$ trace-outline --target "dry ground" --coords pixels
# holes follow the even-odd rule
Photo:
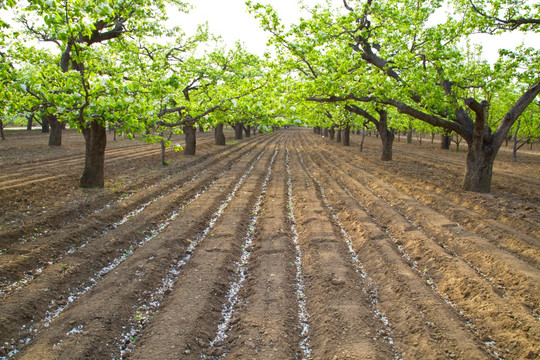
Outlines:
[[[217,147],[210,133],[198,134],[198,156],[168,152],[169,167],[160,166],[159,147],[126,140],[107,143],[105,189],[81,190],[76,185],[83,166],[83,136],[67,131],[61,148],[48,149],[46,134],[8,131],[0,149],[0,358],[45,359],[109,358],[158,359],[470,359],[538,359],[540,353],[540,156],[536,152],[519,153],[519,163],[512,163],[510,152],[502,148],[495,165],[492,195],[460,192],[465,153],[439,150],[437,144],[395,142],[393,162],[379,162],[380,140],[368,136],[363,152],[359,151],[360,136],[354,135],[348,148],[306,130],[290,129]]]

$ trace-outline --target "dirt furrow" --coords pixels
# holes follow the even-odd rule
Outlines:
[[[332,221],[331,217],[320,198],[314,182],[303,168],[297,151],[291,153],[291,171],[293,184],[294,206],[300,245],[304,261],[303,272],[306,282],[305,292],[307,300],[307,309],[310,315],[309,325],[313,357],[317,359],[365,359],[369,358],[386,359],[394,357],[394,352],[389,343],[378,336],[383,324],[374,315],[370,306],[370,301],[364,290],[362,278],[356,271],[347,246],[342,239],[339,230]]]
[[[404,359],[433,358],[459,358],[482,359],[490,356],[482,348],[480,340],[476,339],[456,310],[435,292],[431,288],[418,269],[409,265],[397,248],[393,240],[361,204],[354,198],[345,185],[349,182],[346,178],[333,176],[324,166],[320,167],[323,161],[317,156],[306,156],[305,161],[310,170],[327,187],[325,191],[329,202],[336,210],[338,218],[343,224],[349,234],[368,287],[367,291],[371,298],[373,306],[390,325],[391,332],[386,336],[390,336]],[[306,151],[307,155],[314,152]]]
[[[411,265],[424,269],[426,280],[438,290],[444,298],[448,299],[460,309],[473,325],[482,340],[496,351],[503,356],[518,357],[526,357],[532,354],[538,354],[538,346],[536,340],[540,333],[540,326],[531,311],[511,297],[505,299],[488,279],[480,274],[466,262],[450,254],[438,244],[432,240],[422,231],[412,226],[410,222],[385,201],[379,197],[355,179],[351,179],[349,183],[349,190],[371,213],[382,227],[386,228],[403,251],[411,260]],[[335,178],[347,176],[344,172],[328,168]]]
[[[287,177],[285,144],[281,144],[272,177],[269,181],[257,224],[255,237],[251,248],[246,250],[251,252],[245,284],[240,292],[238,306],[230,322],[231,329],[223,346],[227,359],[260,359],[264,358],[287,359],[297,358],[300,351],[300,333],[296,298],[290,294],[295,294],[295,250],[287,214]]]
[[[212,226],[198,243],[197,250],[183,268],[177,279],[173,290],[166,298],[160,311],[143,331],[133,354],[133,358],[142,359],[199,359],[203,350],[214,338],[222,315],[221,310],[226,301],[226,296],[229,282],[234,280],[234,264],[241,257],[244,234],[248,231],[250,212],[262,190],[260,185],[269,171],[274,150],[268,149],[261,160],[254,164],[253,169],[221,212],[216,214]]]
[[[0,232],[0,249],[6,241],[17,239],[24,240],[19,238],[24,237],[34,239],[59,227],[64,227],[71,221],[77,221],[103,208],[136,192],[142,191],[151,185],[176,175],[180,172],[187,171],[205,161],[223,152],[223,147],[214,146],[200,151],[201,155],[186,157],[181,157],[179,161],[173,165],[163,168],[158,162],[154,162],[152,167],[144,169],[139,169],[139,174],[133,175],[131,171],[124,169],[120,166],[108,167],[106,169],[110,184],[106,184],[106,189],[100,190],[93,190],[71,189],[68,180],[66,184],[55,184],[51,191],[55,190],[59,196],[54,199],[54,203],[46,202],[41,210],[38,203],[28,202],[28,216],[24,218],[25,225],[21,226],[15,222],[10,225],[4,226]],[[22,195],[16,192],[7,197],[3,197],[3,210],[9,214],[10,208],[10,197],[16,197]],[[70,192],[80,193],[85,195],[84,201],[72,199]],[[11,206],[20,206],[17,201],[13,201]],[[71,175],[75,182],[78,175]],[[245,141],[241,144],[253,143],[251,141]],[[244,147],[240,144],[234,147]],[[60,196],[65,192],[67,196]],[[28,193],[24,196],[32,197]],[[61,189],[55,185],[61,185]],[[23,218],[15,220],[23,221]]]
[[[493,210],[494,206],[490,206],[488,211],[484,211],[479,203],[473,206],[464,207],[448,199],[448,193],[436,193],[433,186],[419,186],[403,176],[397,176],[381,169],[377,164],[371,165],[365,162],[361,162],[349,151],[333,146],[331,150],[324,148],[335,157],[336,152],[347,159],[347,164],[353,173],[360,170],[368,171],[379,179],[387,181],[395,188],[405,192],[424,204],[447,216],[453,221],[488,239],[496,245],[530,262],[538,268],[540,264],[540,254],[538,249],[540,241],[534,234],[538,232],[537,226],[519,219],[506,217],[498,214],[498,210]]]
[[[98,236],[102,236],[133,217],[144,208],[187,183],[196,181],[203,186],[207,184],[221,172],[232,165],[232,163],[252,149],[254,145],[250,143],[245,143],[239,146],[226,150],[217,156],[213,156],[197,164],[168,179],[141,191],[122,201],[111,204],[100,211],[94,212],[89,216],[72,223],[63,224],[63,228],[58,231],[47,231],[47,235],[28,242],[19,240],[20,245],[11,246],[9,251],[3,254],[0,261],[2,273],[0,294],[5,292],[6,285],[12,286],[13,282],[17,282],[26,277],[30,279],[36,275],[34,270],[29,273],[29,264],[33,264],[38,268],[42,268],[60,261],[67,253],[71,253]]]
[[[150,205],[132,221],[127,222],[101,237],[95,239],[74,253],[66,256],[59,265],[49,267],[38,277],[23,289],[12,296],[8,296],[0,305],[0,316],[2,327],[2,345],[6,340],[11,344],[11,338],[23,338],[32,337],[35,330],[28,329],[30,325],[25,325],[31,322],[36,322],[43,317],[46,311],[53,314],[64,311],[65,306],[73,303],[74,297],[69,294],[83,294],[96,285],[102,277],[121,262],[141,245],[157,234],[163,224],[167,225],[167,219],[174,215],[174,210],[181,209],[184,204],[203,190],[204,183],[200,184],[195,182],[181,188]],[[255,158],[256,154],[251,154],[241,160],[236,168],[244,166]],[[206,200],[210,205],[214,202]],[[24,326],[23,331],[18,331]],[[222,196],[219,192],[217,197]]]
[[[486,278],[492,282],[492,286],[506,297],[513,298],[531,309],[537,309],[540,305],[540,294],[534,290],[540,288],[540,271],[534,267],[506,252],[456,223],[391,186],[367,172],[350,165],[354,161],[346,162],[337,162],[338,158],[332,152],[324,151],[326,158],[350,176],[354,174],[354,178],[387,202],[403,216],[413,221],[413,226],[420,226],[427,235],[431,237],[448,252],[463,259]],[[540,260],[540,252],[535,248],[529,246],[527,249],[535,259]]]

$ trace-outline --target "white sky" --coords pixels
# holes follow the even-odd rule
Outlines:
[[[266,44],[269,36],[259,26],[259,20],[249,13],[245,4],[245,0],[192,0],[189,2],[195,6],[188,14],[169,15],[171,23],[180,26],[185,33],[189,34],[193,34],[198,24],[202,24],[208,22],[210,33],[221,36],[226,44],[230,47],[238,40],[245,44],[247,50],[258,55],[263,55],[266,50]],[[284,22],[287,25],[297,21],[300,17],[308,18],[309,14],[302,11],[300,6],[296,0],[253,0],[254,3],[259,2],[263,4],[271,4],[277,11],[280,17]],[[326,0],[304,0],[303,3],[309,7],[319,3],[324,4]]]

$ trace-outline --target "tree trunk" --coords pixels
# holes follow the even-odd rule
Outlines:
[[[33,121],[35,114],[32,113],[32,114],[26,116],[27,120],[27,131],[32,131]]]
[[[521,118],[519,118],[517,122],[516,130],[513,137],[513,162],[517,162],[517,149],[518,151],[517,145],[518,141],[517,138],[520,126],[521,120]],[[506,139],[508,138],[507,136]]]
[[[328,138],[329,136],[329,132],[328,128],[324,127],[326,128],[324,128],[323,137]]]
[[[204,133],[204,127],[201,125],[199,125],[198,130],[200,133]]]
[[[246,138],[250,137],[251,125],[248,125],[244,127],[244,131],[245,135]]]
[[[335,127],[336,126],[332,125],[329,131],[329,138],[332,140],[336,139],[335,138]]]
[[[466,162],[466,172],[462,188],[463,190],[489,194],[491,185],[493,165],[498,148],[494,152],[492,146],[483,146],[479,149],[469,143],[469,147]]]
[[[383,110],[378,110],[379,115],[379,119],[377,127],[378,133],[380,134],[382,143],[382,150],[381,161],[392,161],[392,149],[394,137],[393,133],[388,129],[387,124],[387,112]]]
[[[57,116],[53,114],[54,115],[44,115],[44,120],[46,117],[50,127],[49,141],[48,145],[51,146],[61,146],[62,140],[62,124],[58,121]]]
[[[443,131],[441,134],[441,149],[445,150],[449,150],[450,149],[451,141],[451,131],[447,130],[443,130]]]
[[[351,126],[347,125],[344,130],[343,139],[343,145],[346,146],[350,146],[350,127]]]
[[[409,126],[409,130],[407,134],[407,142],[408,144],[412,144],[413,132],[413,128],[411,123]]]
[[[189,124],[184,125],[183,129],[185,137],[185,140],[184,155],[195,155],[196,153],[196,128],[194,124],[187,123]]]
[[[235,133],[235,139],[238,140],[242,140],[243,136],[242,132],[243,130],[243,126],[241,122],[237,122],[234,127]]]
[[[339,143],[341,143],[342,139],[342,130],[340,129],[338,129],[337,134],[336,141]]]
[[[5,140],[4,127],[3,121],[0,117],[0,135],[2,140]]]
[[[223,130],[223,124],[217,124],[215,128],[215,144],[218,145],[222,146],[226,145],[226,141],[225,136]]]
[[[161,154],[161,162],[163,166],[168,165],[168,164],[165,159],[165,141],[163,137],[164,136],[164,132],[162,130],[160,133],[161,138],[160,142]]]
[[[42,133],[49,133],[49,122],[46,116],[44,114],[42,117],[42,123],[41,121],[42,129]]]
[[[106,128],[97,122],[93,121],[88,127],[82,129],[82,132],[85,139],[85,145],[86,149],[85,156],[85,165],[82,176],[80,180],[80,186],[84,188],[90,188],[95,187],[100,188],[104,188],[104,156],[106,145]]]

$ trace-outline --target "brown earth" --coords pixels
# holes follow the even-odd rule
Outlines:
[[[83,136],[65,131],[62,147],[48,148],[46,134],[10,130],[0,149],[0,358],[49,359],[112,358],[155,359],[486,359],[537,359],[540,355],[540,157],[537,151],[520,152],[517,163],[511,162],[511,152],[502,148],[496,161],[491,195],[459,191],[466,152],[444,151],[424,138],[423,144],[395,142],[393,162],[379,162],[380,140],[367,136],[363,152],[359,151],[360,136],[353,134],[350,148],[313,134],[311,130],[290,129],[215,146],[212,133],[198,133],[198,153],[195,157],[167,151],[169,166],[161,167],[159,145],[121,139],[107,142],[105,188],[85,190],[76,187],[84,162]]]

